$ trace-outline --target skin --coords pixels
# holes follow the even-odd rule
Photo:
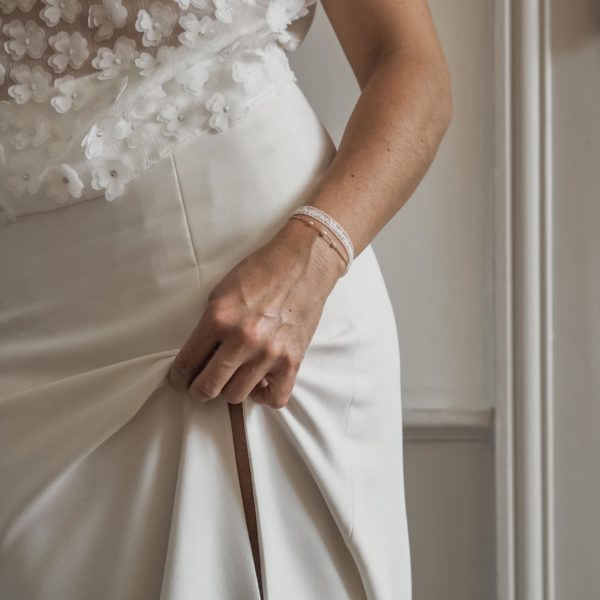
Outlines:
[[[320,0],[362,91],[345,129],[339,148],[320,186],[307,203],[330,214],[349,233],[357,257],[411,196],[432,162],[452,117],[451,87],[447,65],[426,0]],[[290,218],[270,241],[239,262],[211,291],[205,312],[173,361],[168,377],[172,385],[205,402],[220,396],[235,405],[249,397],[254,401],[277,409],[287,405],[302,359],[319,322],[326,300],[346,265],[315,229]]]

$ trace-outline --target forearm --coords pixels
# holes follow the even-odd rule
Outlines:
[[[398,52],[389,52],[378,60],[352,112],[337,152],[319,188],[310,199],[309,203],[327,212],[345,228],[353,243],[356,257],[363,250],[409,198],[429,167],[450,121],[451,109],[450,85],[444,62],[423,59],[409,59]]]

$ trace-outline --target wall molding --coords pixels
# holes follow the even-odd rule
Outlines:
[[[495,0],[496,56],[495,60],[496,136],[496,294],[496,479],[498,600],[553,600],[553,525],[552,320],[552,313],[551,146],[551,66],[549,42],[549,0]]]
[[[494,408],[472,409],[459,409],[453,408],[425,409],[405,408],[403,411],[404,441],[450,441],[489,440],[493,432]]]

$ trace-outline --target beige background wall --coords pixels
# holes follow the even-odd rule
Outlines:
[[[555,455],[554,459],[555,529],[554,539],[556,598],[597,599],[600,587],[600,520],[598,516],[600,505],[600,292],[600,4],[594,0],[553,0],[552,55],[553,145],[554,311],[555,315],[554,400]]]

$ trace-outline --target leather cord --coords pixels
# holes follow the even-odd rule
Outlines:
[[[263,599],[262,578],[258,538],[258,532],[251,472],[243,413],[243,408],[241,403],[236,404],[228,403],[238,476],[247,527],[250,541],[261,600]]]

